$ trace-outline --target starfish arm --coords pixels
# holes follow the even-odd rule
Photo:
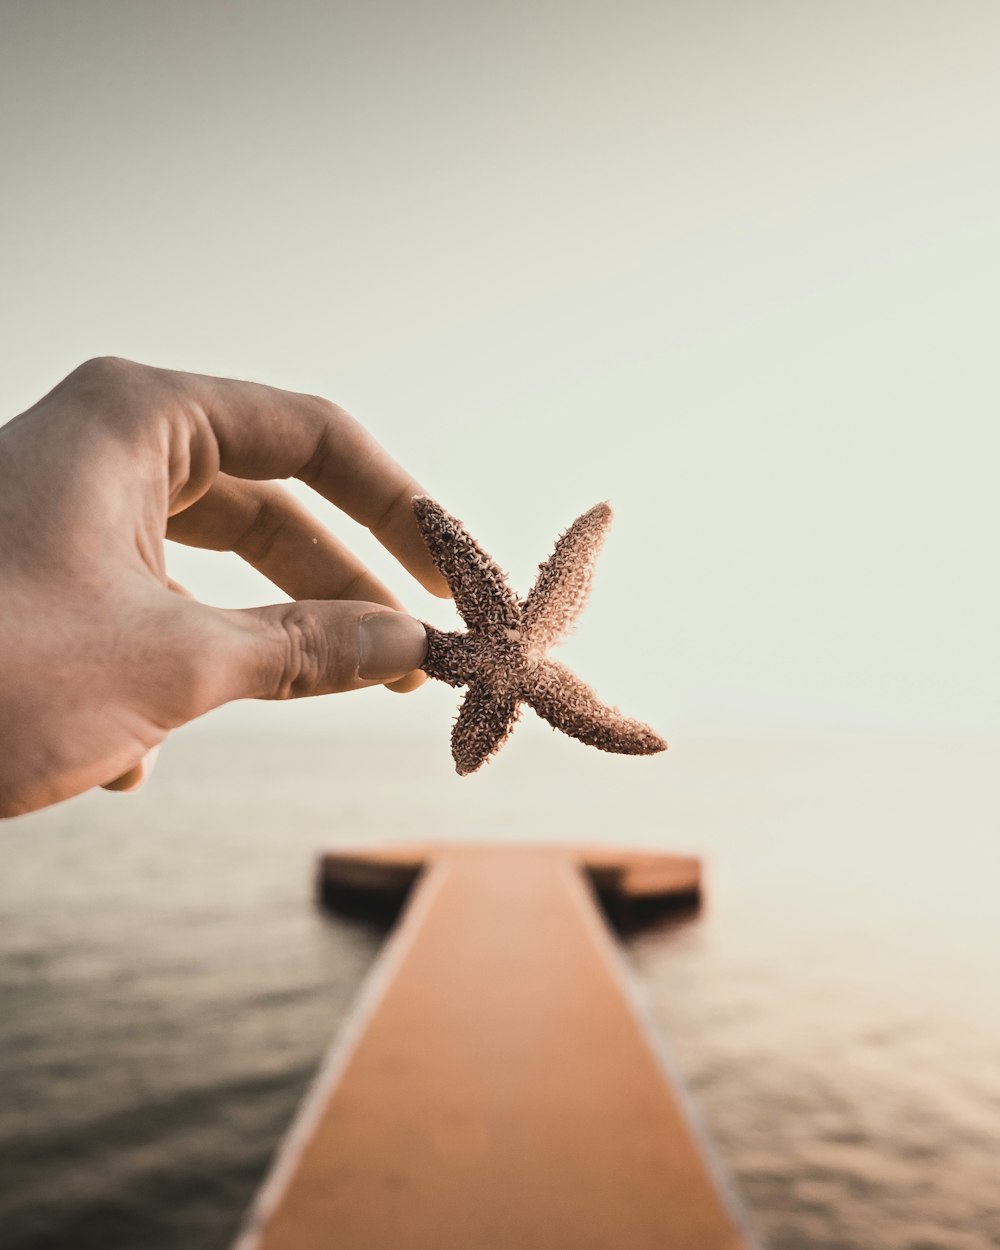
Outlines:
[[[627,717],[616,708],[603,704],[589,687],[566,667],[553,661],[543,661],[532,670],[523,687],[522,698],[544,719],[555,728],[587,744],[608,752],[639,755],[655,754],[666,749],[667,743],[649,726]]]
[[[427,648],[421,668],[429,676],[455,687],[468,685],[469,674],[466,656],[466,640],[468,636],[464,633],[441,631],[430,625],[423,623],[427,638]]]
[[[608,503],[601,503],[590,509],[575,521],[557,542],[552,555],[540,567],[539,575],[525,603],[523,614],[524,628],[532,643],[545,650],[559,640],[574,624],[588,597],[591,585],[593,567],[612,518],[612,511]]]
[[[436,564],[452,590],[457,608],[468,626],[473,629],[516,628],[520,623],[521,606],[517,596],[507,584],[505,574],[470,535],[459,520],[452,516],[435,501],[426,496],[416,496],[412,503],[418,526]]]
[[[452,751],[457,773],[464,776],[476,771],[494,754],[499,750],[509,736],[518,718],[518,699],[512,695],[501,695],[483,685],[475,685],[470,687],[464,699],[452,732]]]

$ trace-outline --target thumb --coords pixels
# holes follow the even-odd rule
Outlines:
[[[218,705],[240,698],[284,699],[341,692],[397,681],[419,668],[425,657],[427,641],[424,626],[413,617],[367,601],[302,601],[253,609],[227,610],[181,600],[188,621],[183,642],[190,658],[193,628],[196,661],[185,666],[192,680],[183,718],[188,720]]]

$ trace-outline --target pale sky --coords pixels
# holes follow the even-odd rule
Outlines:
[[[971,730],[1000,728],[1000,600],[996,586],[1000,281],[1000,7],[993,3],[735,0],[487,3],[10,0],[0,8],[1,418],[21,412],[82,359],[102,353],[326,394],[349,408],[499,558],[523,593],[559,531],[594,501],[609,499],[618,513],[587,612],[563,657],[605,696],[667,734],[797,726]],[[230,607],[282,597],[233,558],[172,549],[171,571],[201,597]],[[376,691],[350,697],[350,722],[398,730],[446,720],[456,695],[442,689],[401,700]],[[357,542],[415,612],[445,626],[454,619],[359,534]],[[326,701],[310,709],[235,708],[220,716],[320,725],[330,714]],[[317,504],[321,516],[353,539],[356,527]]]

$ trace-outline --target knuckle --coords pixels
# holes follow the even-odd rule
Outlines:
[[[314,407],[318,418],[325,425],[333,425],[340,421],[350,419],[346,411],[339,405],[325,397],[316,395],[308,395],[307,399]]]
[[[143,367],[121,357],[109,356],[100,356],[88,359],[74,369],[66,380],[84,391],[101,391],[120,384],[124,379],[142,369]]]
[[[392,498],[379,517],[374,520],[368,527],[371,533],[378,539],[395,525],[401,513],[405,512],[408,516],[410,508],[410,501],[414,492],[411,483],[406,483]]]
[[[134,427],[152,393],[151,384],[155,372],[148,367],[119,357],[106,356],[91,358],[79,366],[65,379],[60,388],[75,408],[92,420],[113,429],[124,430]]]
[[[327,466],[336,453],[337,435],[353,422],[353,418],[340,406],[323,397],[311,395],[306,397],[313,406],[315,413],[315,439],[313,451],[297,475],[302,480],[311,485],[318,481],[324,475]]]
[[[248,524],[233,545],[233,552],[252,563],[259,563],[265,561],[271,552],[283,527],[284,519],[278,500],[272,492],[262,494]]]
[[[329,673],[332,655],[329,637],[317,613],[301,604],[292,604],[281,620],[285,644],[283,665],[274,695],[278,699],[291,699],[330,691]]]

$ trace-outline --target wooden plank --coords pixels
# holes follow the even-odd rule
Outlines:
[[[336,1049],[239,1243],[240,1250],[706,1250],[743,1250],[750,1244],[729,1207],[627,991],[617,955],[571,848],[516,848],[441,849],[421,877],[344,1042]]]

